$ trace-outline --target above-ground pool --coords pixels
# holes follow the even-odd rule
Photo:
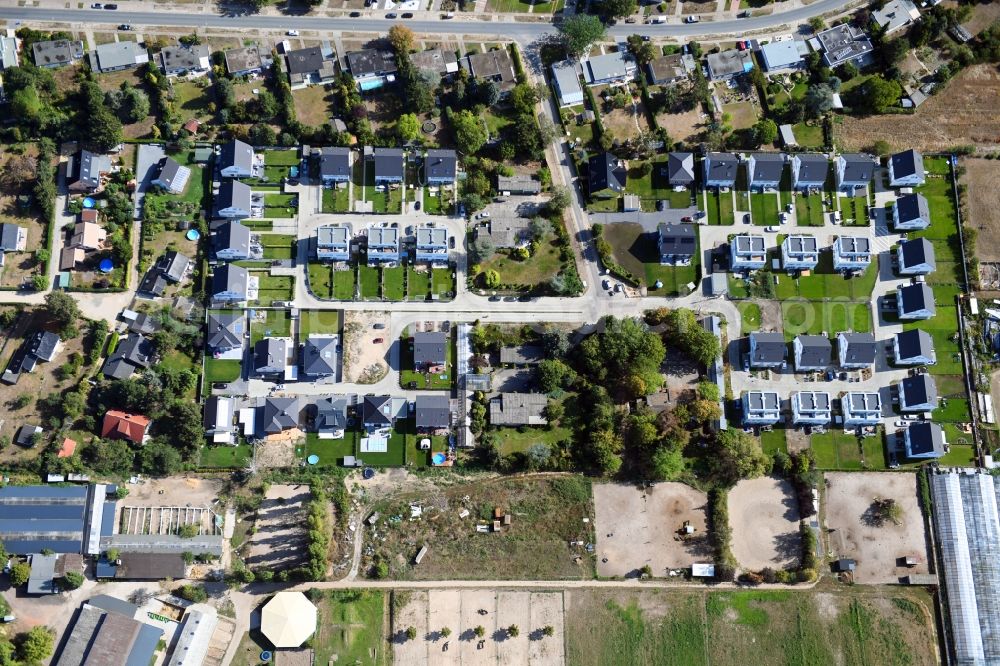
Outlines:
[[[363,478],[366,479],[370,479],[375,476],[375,471],[374,469],[369,467],[370,468],[365,468],[363,471]]]
[[[99,270],[103,273],[110,273],[114,269],[114,265],[112,260],[107,258],[100,261]]]
[[[187,239],[192,241],[196,241],[200,239],[200,231],[197,229],[189,229],[185,235]]]
[[[291,178],[297,178],[299,175],[299,170],[298,166],[290,166],[289,169],[289,174]]]
[[[318,455],[314,454],[308,456],[307,460],[308,464],[312,465],[316,465],[319,461],[320,459]]]
[[[94,199],[90,197],[84,197],[82,204],[84,208],[90,209],[94,208],[96,203]]]
[[[446,455],[443,453],[434,453],[432,456],[432,463],[435,465],[442,465],[446,460]]]

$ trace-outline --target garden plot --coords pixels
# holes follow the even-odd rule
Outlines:
[[[729,492],[728,503],[732,533],[732,551],[741,568],[747,570],[758,570],[766,568],[784,569],[797,567],[801,553],[801,539],[799,531],[799,511],[796,495],[791,485],[786,481],[769,476],[755,479],[741,481]]]

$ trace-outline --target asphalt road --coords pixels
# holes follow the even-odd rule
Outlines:
[[[233,18],[220,15],[191,14],[161,11],[146,12],[12,7],[0,7],[0,19],[73,23],[129,23],[138,26],[157,26],[244,29],[248,28],[282,30],[334,31],[383,32],[391,22],[384,19],[309,16],[267,16],[255,15]],[[815,16],[843,9],[852,0],[819,0],[811,4],[768,16],[720,21],[707,21],[691,24],[667,24],[661,25],[619,24],[609,29],[609,36],[619,39],[631,34],[685,38],[722,34],[737,34],[802,23]],[[484,34],[529,43],[555,30],[551,24],[498,21],[434,20],[412,19],[404,22],[417,33],[446,34]]]

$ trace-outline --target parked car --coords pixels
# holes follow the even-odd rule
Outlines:
[[[751,224],[751,217],[750,213],[745,213],[743,219],[743,223],[748,225]]]
[[[403,19],[409,19],[413,17],[413,13],[407,12],[401,15],[402,20]]]
[[[690,15],[692,16],[688,16],[685,20],[686,23],[695,23],[700,22],[700,17],[698,16]]]
[[[390,12],[385,15],[386,20],[387,19],[395,19],[398,15],[394,12]]]
[[[359,17],[361,16],[361,12],[357,11],[352,11],[349,15],[350,17],[355,18]]]
[[[414,210],[420,210],[421,208],[421,203],[420,201],[416,201],[414,204]]]
[[[294,29],[291,29],[286,31],[286,35],[289,36],[299,36],[299,31]]]
[[[454,250],[455,246],[455,238],[456,237],[453,236],[449,237],[449,248]]]
[[[91,6],[92,9],[101,9],[103,8],[103,4],[101,3],[92,3]]]
[[[380,344],[384,342],[384,338],[379,337],[373,339],[373,344]]]
[[[105,4],[103,8],[106,10],[117,10],[118,8],[117,4]]]
[[[134,28],[129,24],[122,24],[118,26],[118,29],[122,31],[130,31]]]
[[[780,227],[775,225],[770,225],[772,226],[767,226],[764,231],[771,232],[778,232],[780,229]]]
[[[386,328],[385,324],[383,323],[374,323],[373,325],[373,329],[377,330],[381,330]]]

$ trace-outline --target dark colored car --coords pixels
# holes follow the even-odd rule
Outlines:
[[[401,18],[405,19],[409,19],[413,17],[413,14],[409,12],[408,12],[401,14]]]
[[[105,4],[103,9],[110,10],[116,10],[118,9],[118,5],[116,4]]]
[[[353,18],[360,17],[361,15],[362,14],[358,11],[353,11],[348,15]]]
[[[397,17],[397,13],[391,12],[385,15],[386,20],[387,19],[394,19]]]

